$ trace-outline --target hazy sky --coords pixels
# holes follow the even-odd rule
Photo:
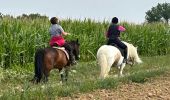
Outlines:
[[[54,16],[58,16],[60,18],[79,18],[84,19],[86,16],[86,18],[90,18],[98,20],[102,20],[106,19],[107,20],[111,20],[112,17],[116,16],[122,21],[126,21],[130,22],[139,23],[144,22],[145,18],[145,12],[152,8],[152,7],[157,5],[159,3],[166,3],[164,2],[170,3],[170,0],[0,0],[0,12],[4,14],[8,14],[16,16],[21,15],[24,13],[26,14],[35,13],[39,13],[50,17]]]

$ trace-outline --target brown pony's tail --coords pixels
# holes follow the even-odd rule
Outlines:
[[[40,81],[42,77],[42,76],[43,62],[45,50],[43,49],[38,49],[35,54],[35,63],[34,61],[35,69],[34,70],[35,74],[34,78],[37,83],[40,82]]]

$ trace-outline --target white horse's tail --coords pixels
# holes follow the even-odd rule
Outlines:
[[[100,67],[100,74],[99,78],[102,79],[103,79],[107,76],[107,72],[106,74],[107,70],[107,65],[108,67],[107,62],[107,60],[105,55],[103,54],[98,54],[97,57],[97,61]]]

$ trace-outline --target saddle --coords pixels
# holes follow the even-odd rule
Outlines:
[[[68,60],[69,60],[69,55],[67,51],[64,47],[58,47],[55,46],[51,47],[59,50],[60,50],[64,52]]]

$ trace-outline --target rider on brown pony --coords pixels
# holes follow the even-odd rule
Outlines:
[[[51,37],[50,42],[51,43],[49,43],[51,47],[56,46],[63,47],[67,50],[69,55],[70,61],[71,64],[75,64],[76,62],[74,57],[73,56],[73,51],[70,45],[65,42],[65,40],[62,35],[69,35],[70,33],[65,32],[61,26],[59,24],[59,19],[56,17],[52,17],[50,20],[51,24],[50,31],[49,29]]]

